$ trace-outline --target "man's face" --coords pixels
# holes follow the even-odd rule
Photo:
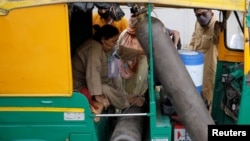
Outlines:
[[[196,9],[195,12],[195,16],[198,17],[202,16],[206,16],[209,11],[210,10],[204,9]]]
[[[98,14],[102,17],[100,18],[106,19],[110,16],[110,12],[109,9],[98,9]]]
[[[209,23],[211,19],[212,15],[212,14],[211,10],[205,9],[196,9],[195,11],[195,15],[197,19],[197,20],[200,24],[202,26],[207,26]]]

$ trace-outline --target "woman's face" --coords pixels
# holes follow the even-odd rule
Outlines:
[[[103,48],[105,52],[109,52],[116,44],[117,40],[119,36],[120,35],[115,35],[117,36],[114,36],[108,39],[103,38],[102,41]]]

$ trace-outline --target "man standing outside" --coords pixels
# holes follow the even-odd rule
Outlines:
[[[195,24],[195,28],[193,33],[189,47],[192,50],[200,52],[204,54],[204,68],[203,75],[202,94],[203,98],[209,109],[211,112],[211,106],[213,97],[214,85],[216,71],[217,63],[217,57],[218,53],[217,46],[219,38],[219,34],[221,30],[221,24],[214,15],[214,13],[209,9],[201,9],[197,8],[193,10],[197,19],[197,20]]]
[[[102,3],[97,6],[98,10],[97,12],[93,14],[92,21],[92,25],[95,25],[96,24],[102,27],[102,26],[106,24],[110,24],[114,26],[118,29],[120,33],[128,27],[128,21],[124,16],[119,20],[118,21],[113,19],[111,15],[112,13],[112,8],[114,11],[115,6],[107,3]]]

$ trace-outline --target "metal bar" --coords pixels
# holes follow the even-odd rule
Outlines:
[[[116,117],[129,116],[148,116],[148,113],[135,113],[133,114],[95,114],[95,117]]]

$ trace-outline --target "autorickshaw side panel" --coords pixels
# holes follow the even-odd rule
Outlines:
[[[0,96],[70,96],[72,93],[72,83],[70,55],[68,15],[68,9],[67,5],[61,4],[53,5],[34,7],[13,10],[5,16],[0,16],[0,76]]]

